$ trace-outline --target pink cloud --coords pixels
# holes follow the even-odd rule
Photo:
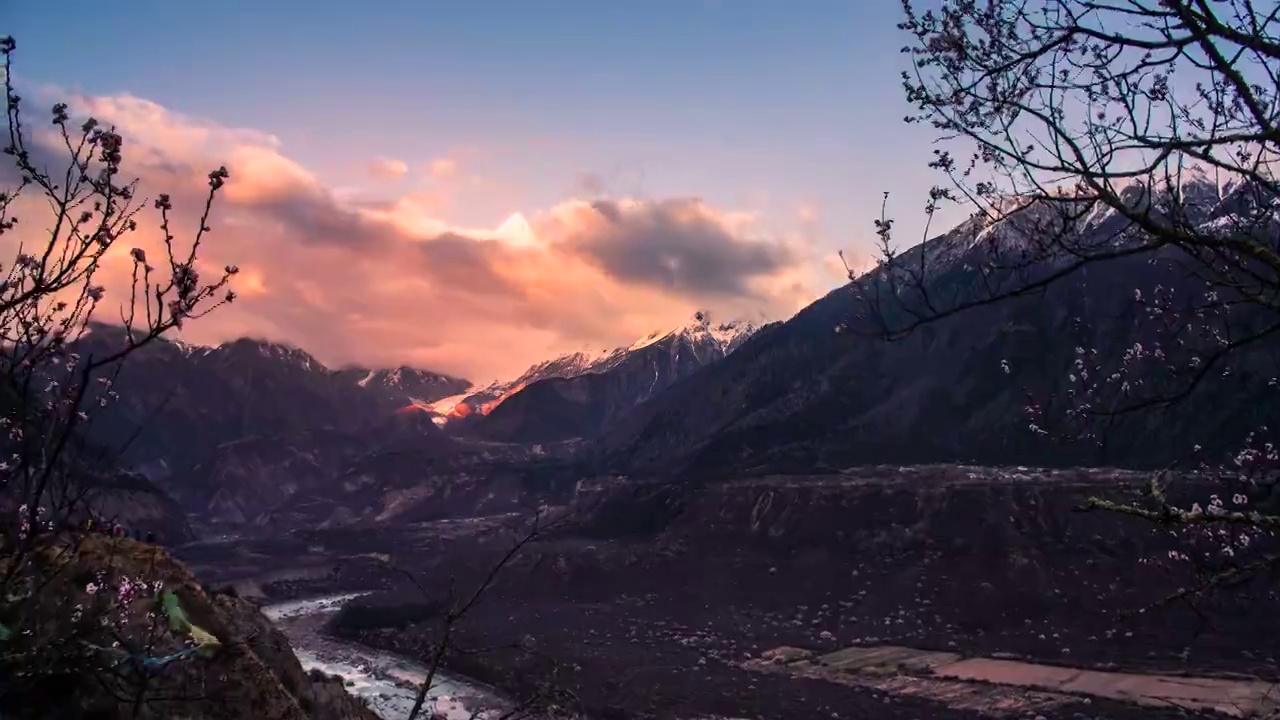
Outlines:
[[[227,155],[227,165],[235,180],[227,185],[226,196],[230,201],[247,205],[267,203],[301,195],[320,194],[324,192],[314,176],[296,163],[270,149],[259,146],[249,145],[232,149]]]
[[[383,180],[392,180],[404,177],[408,172],[409,168],[407,163],[402,160],[384,157],[376,157],[368,163],[367,171],[372,178]]]
[[[452,177],[458,173],[458,162],[450,158],[438,158],[430,162],[429,167],[429,172],[431,177],[437,179],[444,179]]]
[[[684,321],[694,309],[707,309],[720,316],[788,316],[828,285],[806,241],[767,232],[751,214],[724,211],[695,198],[585,202],[570,200],[492,228],[467,228],[448,223],[446,196],[436,192],[408,193],[376,204],[343,199],[287,155],[276,137],[177,114],[140,98],[78,98],[74,108],[114,123],[126,138],[126,172],[140,176],[142,193],[173,195],[175,227],[195,228],[209,169],[225,164],[232,175],[216,204],[201,267],[205,276],[230,263],[242,268],[234,283],[241,299],[184,329],[184,340],[214,343],[248,333],[298,344],[331,365],[407,363],[482,380],[513,375],[537,359],[585,347],[613,347]],[[140,229],[124,241],[102,274],[111,298],[126,297],[129,246],[159,253],[162,243],[153,210],[139,215]],[[429,168],[438,178],[458,172],[454,161],[436,160]]]
[[[817,222],[819,217],[819,209],[814,203],[803,202],[798,205],[796,209],[797,217],[802,224],[811,225]]]

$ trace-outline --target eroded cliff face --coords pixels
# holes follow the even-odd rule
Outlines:
[[[1138,497],[1149,477],[1145,474],[1118,470],[1048,470],[954,466],[881,467],[851,469],[845,473],[813,476],[774,476],[705,485],[690,495],[683,512],[673,520],[669,531],[678,536],[725,542],[747,542],[767,551],[821,546],[863,551],[878,549],[902,552],[936,548],[954,551],[1009,552],[1034,546],[1048,551],[1077,546],[1091,535],[1106,531],[1112,545],[1134,542],[1150,528],[1114,517],[1075,512],[1089,497],[1102,496],[1118,499]]]
[[[1177,602],[1139,614],[1231,562],[1218,544],[1189,543],[1154,523],[1109,512],[1080,510],[1090,497],[1142,501],[1150,475],[1116,470],[1041,470],[926,466],[865,468],[826,476],[775,476],[701,485],[601,483],[581,499],[590,544],[536,550],[548,555],[535,566],[556,581],[545,589],[568,587],[599,596],[648,592],[668,579],[689,602],[714,606],[743,605],[786,615],[802,606],[823,607],[814,627],[854,638],[951,639],[993,651],[1020,650],[1054,658],[1064,648],[1101,657],[1194,651],[1228,663],[1262,661],[1271,651],[1258,647],[1254,638],[1280,632],[1273,610],[1280,605],[1272,588],[1248,585],[1197,599],[1195,608]],[[1223,487],[1189,476],[1175,485],[1174,499],[1203,500]],[[1194,563],[1171,559],[1170,551],[1189,552]],[[1092,637],[1090,649],[1073,646]]]
[[[47,596],[57,601],[42,602],[19,615],[4,618],[14,632],[6,649],[39,658],[41,647],[56,643],[63,653],[51,656],[65,663],[72,652],[81,664],[65,666],[79,671],[48,674],[0,688],[0,708],[7,717],[183,718],[191,720],[266,718],[285,720],[376,720],[376,715],[346,693],[340,683],[307,676],[283,635],[249,602],[232,596],[207,594],[185,566],[160,548],[120,538],[89,535],[78,539],[67,536],[51,539],[41,551],[38,562],[58,565]],[[174,593],[186,618],[218,641],[212,648],[140,671],[139,657],[164,658],[194,646],[186,631],[167,624],[153,592],[158,588]],[[104,602],[108,608],[127,607],[125,611],[106,611],[117,645],[99,630],[76,625]],[[126,602],[124,586],[134,598]],[[145,637],[147,647],[134,647]]]
[[[377,716],[353,696],[347,693],[340,678],[305,672],[284,634],[270,623],[255,605],[241,599],[224,595],[214,596],[214,602],[226,615],[228,627],[232,635],[241,638],[271,672],[308,718],[315,720],[374,720]]]

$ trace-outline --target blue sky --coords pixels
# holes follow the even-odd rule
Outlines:
[[[594,173],[610,181],[614,193],[648,196],[697,195],[719,206],[762,212],[780,227],[789,226],[800,203],[816,206],[823,244],[833,249],[868,242],[883,190],[893,191],[904,239],[920,227],[918,210],[933,176],[926,167],[929,137],[900,120],[907,110],[897,79],[903,62],[896,0],[782,2],[761,0],[614,2],[438,2],[399,0],[367,3],[227,0],[213,3],[125,0],[105,11],[97,2],[12,0],[6,30],[19,40],[22,77],[97,94],[131,93],[187,114],[273,133],[289,155],[337,187],[359,184],[352,169],[370,154],[417,160],[456,151],[470,157],[474,169],[512,191],[490,199],[479,197],[452,209],[455,223],[492,226],[514,211],[548,206],[573,190],[579,173]]]

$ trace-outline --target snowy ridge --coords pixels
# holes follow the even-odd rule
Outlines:
[[[469,391],[473,385],[468,381],[438,373],[402,366],[386,369],[368,369],[357,367],[346,368],[338,372],[357,386],[401,404],[399,412],[424,412],[430,415],[438,415],[437,404],[452,397],[459,397],[459,391]]]
[[[177,339],[170,341],[173,346],[181,352],[183,356],[188,357],[194,356],[198,353],[202,354],[207,352],[208,348],[199,344],[188,343]]]
[[[403,392],[412,400],[415,394],[433,386],[454,386],[460,389],[472,387],[468,381],[440,373],[404,366],[383,369],[348,366],[335,369],[327,366],[306,351],[292,344],[255,338],[244,337],[214,345],[197,344],[174,338],[160,337],[156,345],[169,347],[187,358],[213,360],[224,358],[239,358],[243,360],[255,356],[279,362],[319,375],[350,377],[354,384],[363,388],[377,388]],[[92,321],[81,338],[105,334],[118,334],[123,341],[124,327]]]
[[[705,363],[728,354],[759,329],[760,325],[745,318],[714,324],[709,313],[699,310],[689,321],[675,328],[652,332],[627,346],[602,350],[584,349],[533,365],[514,380],[494,382],[474,393],[442,399],[431,404],[431,411],[443,417],[460,418],[476,413],[485,415],[503,401],[534,382],[555,378],[570,378],[609,371],[637,355],[657,346],[671,345],[677,355],[682,344],[693,348],[695,355],[701,355],[699,349],[713,348],[711,357],[703,358]]]
[[[656,343],[671,333],[669,332],[654,332],[638,340],[626,349],[629,351],[635,351]]]
[[[1033,263],[1054,263],[1064,256],[1059,240],[1066,234],[1077,249],[1104,251],[1134,241],[1138,228],[1122,212],[1098,200],[1076,198],[1065,189],[1057,198],[1047,198],[1030,195],[1010,195],[992,199],[988,208],[973,215],[955,228],[903,253],[897,260],[903,271],[919,262],[923,252],[926,273],[935,274],[956,270],[972,270],[983,263],[997,267]],[[1152,211],[1152,216],[1170,218],[1201,233],[1254,232],[1260,227],[1274,229],[1280,198],[1259,183],[1237,180],[1221,183],[1200,166],[1186,168],[1178,178],[1157,178],[1152,182],[1136,178],[1114,188],[1125,205],[1138,212]],[[867,275],[883,272],[879,267]]]
[[[472,387],[468,381],[439,373],[403,366],[388,369],[366,368],[356,366],[334,369],[327,366],[305,351],[291,344],[248,338],[241,338],[214,346],[199,345],[176,340],[161,339],[186,357],[217,361],[221,359],[240,358],[241,363],[247,358],[256,356],[286,365],[310,374],[341,380],[348,379],[356,386],[394,398],[400,398],[410,407],[425,409],[443,392],[450,394]]]
[[[628,348],[628,352],[639,350],[667,339],[682,336],[687,338],[708,337],[725,353],[735,349],[744,340],[760,328],[757,324],[745,319],[739,319],[717,324],[712,322],[710,314],[706,312],[696,312],[691,320],[678,328],[664,332],[655,332],[639,340]]]

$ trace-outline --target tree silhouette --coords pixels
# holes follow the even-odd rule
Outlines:
[[[924,209],[929,220],[943,203],[966,203],[974,213],[959,229],[899,252],[887,209],[876,222],[880,258],[868,274],[849,273],[858,308],[849,326],[891,339],[975,308],[1045,293],[1052,286],[1075,282],[1094,266],[1118,267],[1130,280],[1131,307],[1127,335],[1101,346],[1077,346],[1073,365],[1048,396],[1028,399],[1028,432],[1103,443],[1117,419],[1158,411],[1175,412],[1187,400],[1222,387],[1222,377],[1246,376],[1253,385],[1233,386],[1233,402],[1267,402],[1277,385],[1274,352],[1280,317],[1280,191],[1276,171],[1280,149],[1280,5],[1243,0],[989,0],[950,0],[922,13],[914,0],[903,0],[903,23],[911,66],[901,77],[912,112],[904,121],[933,128],[937,143],[930,165],[947,179],[932,189]],[[1276,428],[1261,424],[1241,431],[1230,448],[1206,443],[1187,448],[1180,466],[1219,486],[1206,497],[1175,503],[1169,491],[1178,473],[1155,472],[1144,504],[1093,499],[1087,507],[1143,517],[1187,536],[1189,550],[1173,559],[1212,558],[1213,570],[1189,594],[1241,581],[1277,563],[1265,542],[1280,525],[1269,505],[1278,463]]]

